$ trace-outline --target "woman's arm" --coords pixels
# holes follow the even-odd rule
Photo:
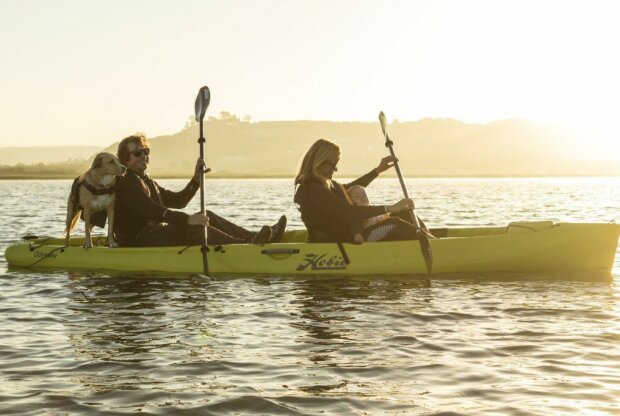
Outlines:
[[[352,186],[357,185],[364,187],[368,186],[373,180],[377,178],[379,174],[392,167],[393,167],[397,159],[392,156],[387,156],[382,158],[378,166],[366,174],[361,177],[350,183],[345,185],[345,188],[348,188]]]
[[[364,187],[368,186],[372,181],[378,177],[378,173],[375,169],[371,170],[371,171],[350,183],[344,185],[345,188],[348,189],[353,186],[358,185]]]

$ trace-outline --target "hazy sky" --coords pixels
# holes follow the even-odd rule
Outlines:
[[[389,119],[416,120],[425,117],[448,117],[476,123],[521,116],[530,120],[586,127],[593,138],[605,137],[607,149],[620,152],[618,128],[620,111],[620,1],[537,1],[287,0],[188,0],[162,1],[0,0],[0,146],[61,144],[106,145],[138,130],[152,136],[179,131],[191,113],[198,87],[208,84],[213,95],[207,115],[217,115],[224,109],[240,116],[250,115],[253,121],[302,119],[331,120],[375,120],[380,109],[385,111]]]

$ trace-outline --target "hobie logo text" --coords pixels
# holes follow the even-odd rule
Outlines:
[[[342,257],[333,254],[330,258],[326,253],[318,255],[319,254],[307,254],[303,260],[302,263],[297,266],[297,271],[302,271],[308,268],[312,270],[333,270],[346,269],[347,264]]]

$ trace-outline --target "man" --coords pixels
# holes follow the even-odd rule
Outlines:
[[[114,229],[118,243],[122,246],[163,246],[196,245],[202,244],[204,233],[204,227],[208,225],[208,243],[213,245],[243,243],[267,243],[280,241],[286,225],[286,217],[282,216],[274,226],[264,226],[257,232],[251,232],[209,211],[204,215],[200,213],[190,215],[170,208],[185,208],[200,186],[200,177],[205,166],[203,159],[198,159],[193,177],[183,190],[175,192],[162,188],[146,174],[149,161],[150,147],[147,139],[142,133],[124,138],[119,144],[117,154],[120,162],[128,168],[126,174],[117,181],[116,190],[115,221]]]

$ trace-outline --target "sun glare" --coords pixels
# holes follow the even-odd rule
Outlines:
[[[398,84],[394,116],[402,120],[426,117],[446,117],[481,123],[510,118],[524,118],[537,122],[564,127],[574,132],[565,138],[574,144],[581,154],[597,160],[620,160],[620,135],[616,121],[620,106],[620,55],[615,53],[620,31],[616,21],[620,13],[620,3],[601,2],[585,3],[568,3],[559,1],[494,3],[482,1],[450,3],[450,8],[440,2],[427,6],[415,25],[399,28],[399,35],[406,39],[411,47],[403,66],[390,68],[393,76],[384,82]],[[403,42],[393,42],[387,49],[393,57],[403,53]],[[411,4],[411,13],[420,15],[419,5]]]
[[[242,14],[235,2],[205,3],[190,15],[179,10],[173,13],[165,6],[137,2],[125,10],[111,8],[98,18],[85,6],[58,13],[51,2],[31,11],[22,1],[7,9],[0,30],[15,41],[3,44],[3,56],[9,56],[0,87],[6,98],[0,105],[4,119],[1,141],[6,145],[94,144],[108,145],[111,139],[142,128],[153,135],[172,134],[186,121],[194,88],[208,81],[214,96],[209,112],[216,115],[221,111],[250,115],[253,121],[290,120],[374,121],[378,110],[385,110],[391,120],[414,121],[424,118],[452,118],[475,124],[518,118],[580,130],[574,140],[579,153],[597,160],[620,160],[620,136],[615,120],[620,111],[620,58],[618,52],[620,1],[541,1],[388,1],[359,0],[282,2],[263,0],[248,3]],[[208,52],[196,53],[195,39],[212,39],[216,36],[222,41],[209,43]],[[199,24],[203,15],[212,17],[208,25]],[[134,32],[143,36],[128,42]],[[37,114],[37,123],[30,122],[31,114]],[[179,64],[191,60],[192,65]]]

